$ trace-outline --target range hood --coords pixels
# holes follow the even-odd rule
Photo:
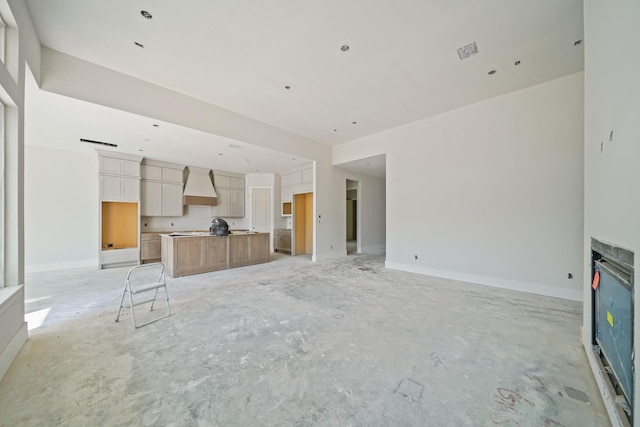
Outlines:
[[[187,169],[188,174],[187,176],[183,194],[183,201],[184,205],[194,205],[217,206],[217,195],[214,188],[209,169],[188,166]]]

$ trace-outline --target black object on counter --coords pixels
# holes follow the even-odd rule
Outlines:
[[[229,228],[227,223],[224,219],[220,218],[215,218],[212,220],[212,224],[210,228],[210,235],[221,236],[229,236]]]

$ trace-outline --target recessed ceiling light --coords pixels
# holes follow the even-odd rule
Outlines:
[[[335,132],[337,132],[337,129],[332,130]]]
[[[574,46],[578,46],[582,44],[583,42],[583,40],[581,39],[579,40],[578,40],[574,42]]]
[[[497,73],[497,70],[493,69],[495,70],[491,70],[487,73],[490,75],[493,75]]]
[[[294,158],[293,156],[292,160],[296,160],[295,156]]]
[[[341,46],[341,50],[342,52],[346,52],[350,50],[350,49],[349,45],[345,45],[347,44]]]
[[[521,64],[521,62],[522,61],[518,60],[514,62],[514,65],[517,66]]]
[[[144,45],[138,42],[134,42],[135,45],[139,47],[144,49]]]
[[[354,125],[358,123],[355,121],[352,122],[353,126]]]
[[[220,153],[217,155],[222,156],[223,156],[223,153]]]
[[[139,152],[143,152],[143,149],[138,149]]]
[[[458,49],[457,50],[460,59],[462,60],[466,59],[472,55],[478,53],[478,49],[475,41]]]
[[[146,141],[150,141],[150,139],[148,138],[143,139]]]
[[[153,127],[159,127],[159,124],[153,124]]]
[[[287,85],[283,87],[287,90],[290,90],[291,88],[291,86]]]
[[[145,10],[141,10],[140,12],[143,17],[147,19],[152,19],[152,15],[147,11]]]

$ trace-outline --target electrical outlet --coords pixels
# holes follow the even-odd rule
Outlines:
[[[573,274],[572,273],[568,273],[568,279],[573,279]]]
[[[416,255],[418,254],[414,255],[415,260],[418,260],[418,255]]]

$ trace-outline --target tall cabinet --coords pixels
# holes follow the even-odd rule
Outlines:
[[[102,150],[97,150],[99,163],[99,267],[127,265],[138,263],[140,242],[139,237],[140,199],[140,169],[142,157],[138,156]]]

